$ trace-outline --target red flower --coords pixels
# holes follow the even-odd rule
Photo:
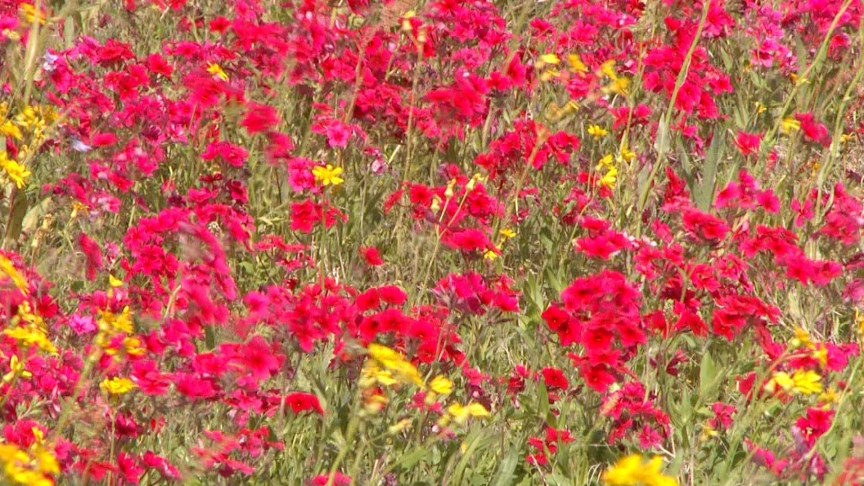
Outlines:
[[[796,113],[795,117],[800,123],[802,132],[804,133],[806,139],[820,144],[825,147],[831,146],[831,136],[829,135],[827,127],[822,123],[815,120],[812,113]]]
[[[397,306],[401,306],[407,299],[407,294],[400,288],[394,285],[380,286],[378,290],[380,297],[386,303]]]
[[[743,132],[739,132],[735,140],[735,144],[738,148],[742,155],[747,156],[758,152],[762,138],[761,134],[753,134],[741,131]]]
[[[295,414],[298,414],[305,411],[313,411],[323,416],[324,412],[317,397],[312,394],[301,392],[294,392],[285,396],[284,400],[286,405],[288,405]]]
[[[181,477],[178,469],[167,460],[151,451],[147,451],[142,457],[142,462],[145,466],[158,472],[159,472],[163,479],[170,480],[179,480]]]
[[[495,248],[485,233],[477,229],[467,229],[451,235],[442,239],[443,243],[449,246],[466,252],[475,251],[484,251]]]
[[[541,370],[541,374],[543,375],[545,385],[550,390],[565,390],[569,387],[569,383],[561,370],[553,367],[546,367]]]
[[[384,262],[381,257],[379,250],[375,247],[361,247],[360,252],[364,259],[367,264],[371,266],[381,266]]]
[[[138,386],[140,391],[148,395],[163,395],[167,392],[171,382],[171,375],[162,374],[158,369],[155,361],[151,360],[141,360],[133,362],[131,378]]]
[[[615,374],[611,373],[606,365],[591,366],[587,363],[579,368],[580,375],[588,386],[598,392],[605,392],[616,380]]]
[[[723,221],[716,217],[693,208],[690,208],[684,212],[683,219],[684,228],[698,237],[706,240],[717,241],[724,239],[730,228]]]
[[[363,312],[369,310],[378,308],[380,305],[380,297],[377,289],[373,288],[358,295],[355,299],[355,304],[357,307],[358,311]]]
[[[321,206],[310,200],[291,204],[291,229],[295,231],[299,231],[303,233],[310,233],[321,218],[322,210]]]
[[[254,103],[248,103],[245,118],[240,122],[240,126],[245,127],[250,134],[268,131],[275,126],[278,122],[276,111],[273,107],[266,105]]]
[[[220,349],[227,354],[233,352],[232,362],[238,363],[245,375],[238,379],[238,384],[256,384],[277,373],[284,361],[285,357],[277,352],[275,348],[260,336],[255,336],[247,344],[238,346],[233,351],[228,351],[228,345],[223,345]]]
[[[349,486],[352,482],[352,478],[337,471],[334,475],[333,483],[329,482],[330,478],[330,474],[322,474],[315,477],[308,481],[309,486],[324,486],[330,484],[334,486]]]
[[[176,388],[179,393],[193,399],[207,399],[216,396],[217,390],[209,380],[202,379],[197,374],[183,373],[180,374],[176,383]]]
[[[91,135],[91,145],[94,147],[101,147],[114,145],[118,140],[116,134],[109,132],[104,133],[99,133]]]
[[[84,254],[87,262],[86,269],[86,276],[88,280],[93,281],[96,279],[96,274],[104,268],[102,253],[98,244],[84,233],[80,233],[78,240],[78,243],[81,250]]]

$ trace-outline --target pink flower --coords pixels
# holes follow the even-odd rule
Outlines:
[[[324,130],[327,137],[329,146],[332,147],[338,147],[342,148],[346,147],[352,134],[350,127],[338,121],[331,121]]]
[[[90,333],[96,330],[96,325],[95,321],[92,316],[81,316],[76,314],[72,316],[68,323],[71,328],[79,335]]]

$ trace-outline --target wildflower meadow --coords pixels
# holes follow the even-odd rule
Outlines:
[[[577,486],[864,485],[864,0],[0,0],[0,485]]]

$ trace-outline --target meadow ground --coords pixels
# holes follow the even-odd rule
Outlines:
[[[559,485],[864,485],[864,314],[864,29],[862,0],[292,0],[0,1],[0,303],[0,484],[21,485]]]

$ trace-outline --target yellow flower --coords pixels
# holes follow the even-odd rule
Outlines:
[[[8,136],[17,139],[15,140],[20,140],[24,137],[19,127],[10,120],[0,125],[0,135]]]
[[[46,21],[45,14],[37,10],[33,4],[28,3],[24,3],[19,6],[20,11],[27,23],[31,24],[37,21],[42,25],[44,25]]]
[[[411,32],[413,29],[411,24],[410,19],[416,16],[416,12],[412,10],[408,10],[402,17],[402,22],[401,27],[403,31],[407,32]]]
[[[0,166],[5,172],[7,177],[16,184],[19,189],[24,187],[28,178],[32,175],[29,170],[14,159],[9,159],[6,152],[0,152]]]
[[[12,355],[9,362],[10,371],[3,376],[2,381],[5,383],[9,383],[17,376],[24,378],[28,378],[32,377],[32,373],[25,369],[25,364],[19,361],[18,357],[16,355]]]
[[[483,254],[484,259],[485,259],[491,262],[498,258],[499,255],[493,250],[489,249],[490,250],[486,250]]]
[[[14,481],[20,484],[30,486],[53,486],[55,482],[36,471],[29,470],[17,465],[7,465],[6,471],[8,476]]]
[[[484,406],[475,402],[473,402],[466,406],[463,406],[458,403],[454,403],[447,408],[447,417],[450,418],[458,424],[462,425],[471,417],[483,418],[489,416],[489,413]],[[444,420],[446,425],[448,420]]]
[[[793,374],[792,378],[794,390],[797,392],[805,395],[818,394],[823,391],[822,378],[818,373],[812,370],[798,370]]]
[[[60,470],[59,465],[52,451],[45,447],[44,437],[40,429],[33,427],[34,442],[27,451],[14,444],[0,444],[0,463],[7,478],[11,479],[13,483],[31,486],[54,486],[54,481],[48,476],[59,474]]]
[[[617,74],[615,71],[615,60],[609,60],[601,64],[600,71],[604,74],[613,79],[617,78]]]
[[[335,186],[344,182],[344,180],[338,176],[344,171],[341,167],[334,167],[328,163],[326,166],[317,166],[312,169],[312,171],[316,181],[324,186],[331,185]]]
[[[29,291],[29,286],[26,280],[16,268],[10,260],[4,256],[0,254],[0,270],[8,276],[19,290],[26,295]]]
[[[567,56],[567,60],[569,67],[571,71],[580,73],[584,73],[588,72],[588,68],[583,62],[578,54],[572,53]]]
[[[88,210],[87,206],[77,201],[76,201],[72,203],[72,210],[70,214],[70,218],[73,219],[77,217],[77,216],[80,212],[84,212]]]
[[[706,442],[713,438],[719,436],[718,431],[714,429],[714,428],[707,424],[703,424],[702,431],[700,438],[700,442]]]
[[[785,392],[791,391],[794,386],[794,382],[789,374],[785,372],[776,372],[765,386],[765,389],[770,393],[774,393],[777,389],[778,385]]]
[[[42,110],[37,107],[31,106],[26,106],[15,118],[15,122],[19,125],[30,131],[38,129],[44,129],[46,122],[40,115]]]
[[[602,479],[605,484],[612,486],[633,486],[637,485],[656,486],[677,486],[677,480],[672,477],[661,474],[662,464],[662,458],[657,456],[647,461],[646,462],[640,454],[632,454],[621,459],[603,473]]]
[[[126,337],[123,342],[123,346],[125,351],[127,355],[134,356],[142,356],[146,353],[146,349],[143,346],[142,342],[139,338],[135,337]]]
[[[552,53],[548,53],[540,56],[540,61],[544,64],[556,65],[560,64],[560,59],[556,54]]]
[[[832,403],[836,403],[840,398],[836,391],[832,388],[828,388],[828,389],[821,393],[818,397],[818,401],[826,407],[830,406]]]
[[[395,424],[388,427],[388,432],[391,434],[396,434],[408,428],[410,428],[411,424],[411,420],[407,418],[401,420]]]
[[[33,324],[22,327],[16,327],[3,330],[4,334],[28,347],[35,345],[41,350],[50,354],[57,354],[57,349],[49,340],[45,331]]]
[[[411,382],[421,387],[424,387],[423,381],[417,369],[397,352],[385,346],[375,343],[371,343],[368,348],[369,356],[386,369],[394,374],[395,378],[403,382]]]
[[[21,35],[17,32],[9,29],[2,29],[2,31],[0,31],[0,36],[5,37],[5,38],[10,40],[17,41],[21,39]]]
[[[601,65],[601,72],[610,78],[611,83],[602,89],[607,93],[611,92],[619,94],[627,94],[630,82],[628,78],[622,76],[618,76],[614,68],[615,64],[615,60],[609,60]]]
[[[443,395],[448,395],[452,393],[454,385],[451,381],[442,375],[439,375],[432,379],[429,385],[432,390],[436,393]]]
[[[378,384],[386,386],[394,385],[398,382],[389,371],[383,369],[373,360],[366,362],[362,370],[359,383],[360,388],[371,388],[377,386]]]
[[[793,117],[787,117],[782,120],[781,125],[781,129],[783,132],[788,134],[792,132],[800,129],[800,121]]]
[[[109,274],[109,286],[113,288],[117,288],[123,286],[123,281],[114,277],[114,276]]]
[[[367,349],[370,356],[375,360],[385,366],[403,360],[402,356],[397,352],[388,347],[375,343],[370,343]]]
[[[434,212],[432,213],[437,213],[441,208],[441,202],[440,198],[436,195],[435,197],[434,195],[430,205],[430,209]]]
[[[374,393],[364,397],[363,405],[366,414],[370,415],[374,415],[380,412],[389,403],[389,399],[385,395],[378,393]]]
[[[813,343],[810,337],[809,332],[805,329],[797,326],[794,330],[794,338],[790,342],[790,347],[795,348],[804,347],[811,348],[813,347]]]
[[[828,357],[828,353],[827,349],[823,344],[817,347],[813,345],[812,350],[813,357],[817,359],[822,367],[827,366]]]
[[[475,173],[466,185],[466,189],[467,191],[471,191],[476,187],[476,183],[479,181],[483,182],[484,178],[481,174],[477,173]]]
[[[506,228],[499,230],[499,234],[506,240],[506,239],[510,239],[516,236],[517,233],[511,229],[507,228]]]
[[[541,81],[546,82],[553,80],[551,79],[557,78],[561,76],[560,71],[553,69],[547,69],[541,73],[540,77]]]
[[[626,162],[628,162],[634,159],[637,155],[635,152],[631,151],[626,147],[623,147],[620,154],[622,159]]]
[[[801,77],[798,76],[797,73],[789,73],[789,78],[791,82],[797,85],[800,85],[809,83],[809,80],[807,78]]]
[[[100,383],[100,389],[101,389],[111,395],[122,395],[127,393],[137,387],[129,378],[114,377],[116,378],[107,379],[107,378]]]
[[[228,81],[229,77],[224,71],[219,64],[213,63],[208,63],[207,73],[213,74],[220,79],[224,81]]]
[[[34,453],[39,470],[44,474],[50,474],[54,475],[59,474],[60,470],[59,465],[55,457],[51,452],[40,447]]]
[[[785,372],[778,372],[774,374],[765,387],[770,393],[774,393],[778,386],[787,392],[793,392],[808,395],[821,393],[823,391],[822,378],[818,373],[812,370],[798,370],[791,376]]]
[[[603,473],[602,479],[604,483],[615,486],[626,486],[638,483],[641,479],[641,475],[643,467],[643,460],[641,454],[633,454],[620,459]]]
[[[99,321],[98,319],[99,328],[103,331],[109,331],[122,332],[128,334],[132,334],[134,330],[129,306],[126,306],[118,316],[109,310],[100,311]]]
[[[614,187],[614,186],[617,181],[617,176],[618,172],[616,168],[614,167],[609,167],[607,171],[597,182],[598,185],[610,188]]]
[[[469,415],[473,417],[484,418],[489,416],[489,412],[482,404],[472,402],[467,407]]]
[[[6,444],[0,443],[0,462],[6,463],[6,464],[17,461],[24,461],[29,460],[25,452],[19,449],[17,445],[13,444]]]
[[[449,181],[444,193],[445,197],[449,199],[453,197],[455,193],[454,191],[457,181],[455,178]]]
[[[424,385],[422,378],[414,365],[407,361],[399,361],[392,370],[401,381],[408,382],[412,382],[416,385],[422,388]]]
[[[614,161],[613,157],[610,153],[597,162],[596,170],[606,169],[605,174],[597,181],[597,185],[604,186],[610,188],[614,187],[617,180],[618,171],[613,162]]]
[[[595,138],[599,138],[608,135],[608,130],[598,125],[592,125],[588,127],[587,132]]]

